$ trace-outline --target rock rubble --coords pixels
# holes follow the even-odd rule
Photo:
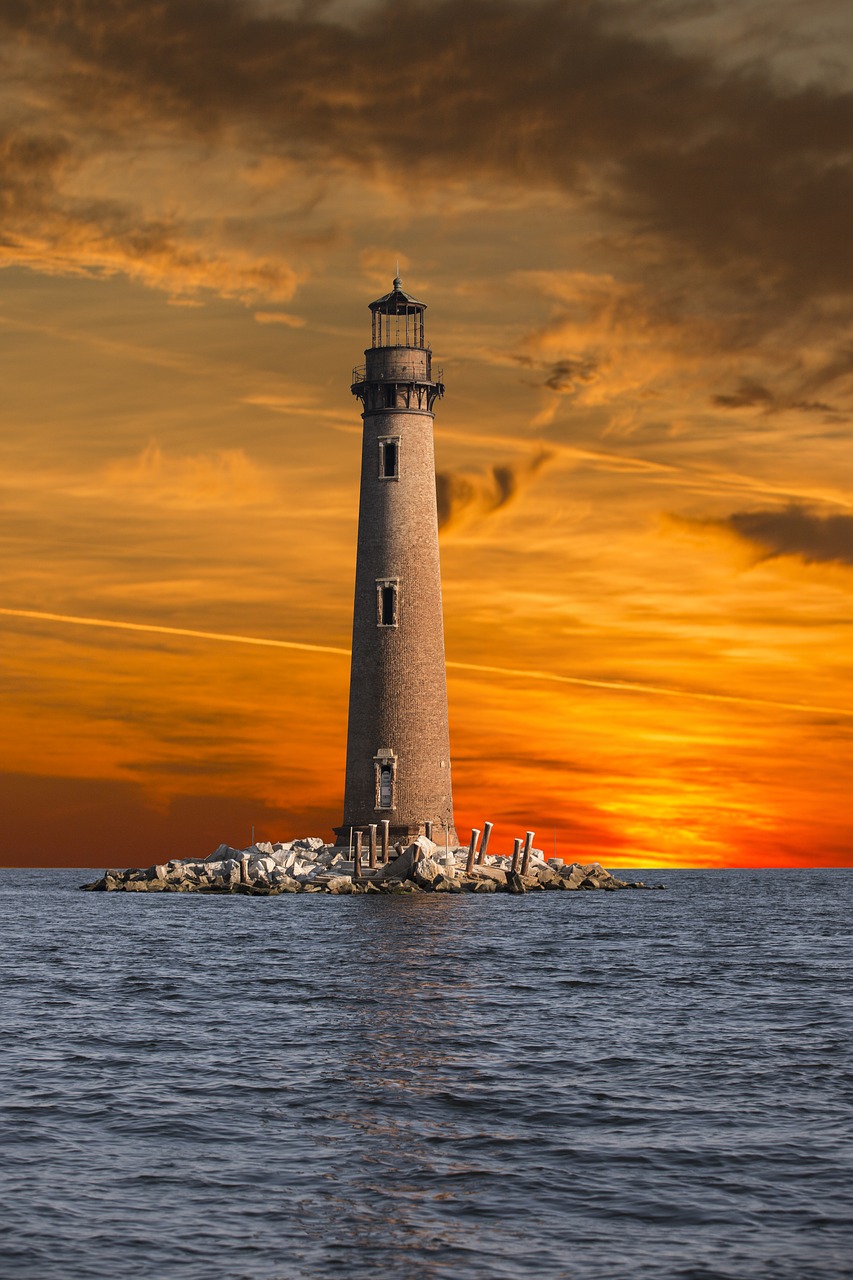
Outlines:
[[[90,891],[224,893],[268,896],[286,893],[321,892],[336,895],[373,893],[402,894],[429,892],[462,893],[523,893],[546,890],[572,891],[664,888],[618,879],[598,863],[566,864],[556,858],[546,859],[541,850],[532,850],[525,876],[511,869],[511,858],[487,855],[466,874],[467,850],[461,847],[447,851],[421,835],[405,849],[396,846],[388,863],[372,868],[363,865],[359,877],[346,850],[325,844],[320,838],[299,839],[288,843],[258,843],[242,851],[223,844],[205,859],[175,859],[143,869],[106,870],[101,879],[80,887]]]

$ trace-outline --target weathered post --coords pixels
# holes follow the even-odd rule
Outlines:
[[[493,824],[489,822],[484,823],[483,836],[478,853],[477,860],[478,865],[483,863],[486,855],[491,833],[493,829]]]
[[[532,831],[527,831],[525,837],[523,858],[521,868],[521,875],[528,875],[532,846],[535,833]]]
[[[473,870],[478,839],[480,835],[480,829],[473,828],[471,835],[466,866],[466,874],[470,875]]]
[[[431,820],[427,820],[425,823],[425,835],[428,840],[432,841],[432,825],[433,825]]]
[[[244,854],[241,856],[240,869],[240,884],[246,884],[249,882],[248,870],[249,858],[248,854]]]
[[[389,840],[390,820],[386,819],[382,821],[381,844],[381,860],[383,864],[387,864],[389,856]]]
[[[377,824],[369,824],[369,867],[375,870],[377,863]]]
[[[360,878],[362,875],[362,865],[361,861],[362,851],[362,830],[357,830],[354,834],[355,838],[354,857],[354,863],[353,874],[354,878]]]
[[[514,843],[514,849],[512,857],[511,867],[510,869],[511,873],[515,873],[518,868],[518,864],[522,843],[521,838],[515,838]]]

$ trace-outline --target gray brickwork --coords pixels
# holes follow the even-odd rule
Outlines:
[[[369,824],[390,819],[392,840],[408,839],[433,823],[433,838],[443,843],[446,822],[450,843],[457,844],[453,816],[433,439],[433,403],[444,392],[440,380],[433,378],[430,351],[418,345],[396,345],[392,331],[392,345],[378,345],[366,350],[366,366],[355,373],[353,390],[363,402],[363,438],[344,810],[342,825],[336,830],[339,843],[348,843],[350,828],[366,830]],[[380,304],[406,310],[415,343],[422,334],[423,306],[402,292],[396,280],[394,292],[370,307],[375,313]],[[388,456],[396,466],[396,476],[382,477],[382,445],[398,445]],[[383,603],[382,588],[397,592]],[[382,768],[390,771],[380,785]]]

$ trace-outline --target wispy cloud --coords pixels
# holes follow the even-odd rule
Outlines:
[[[554,456],[553,452],[543,449],[530,458],[494,464],[486,470],[451,471],[439,470],[436,475],[436,484],[439,530],[446,531],[461,523],[491,516],[507,507],[518,495],[520,491]]]
[[[199,223],[149,206],[142,198],[135,204],[116,193],[102,193],[102,180],[92,172],[92,163],[66,134],[17,127],[0,134],[0,191],[4,220],[4,235],[0,247],[0,265],[26,265],[48,273],[108,276],[119,273],[150,287],[164,290],[180,300],[200,289],[249,302],[258,298],[287,301],[295,294],[300,272],[284,260],[230,243],[213,221]]]
[[[256,322],[263,325],[281,325],[292,328],[303,328],[306,322],[303,317],[287,312],[256,311],[253,316]]]
[[[152,440],[137,456],[113,461],[105,465],[101,473],[102,484],[114,497],[190,509],[210,507],[234,508],[269,499],[269,480],[241,449],[222,449],[191,456],[169,456],[158,443]]]

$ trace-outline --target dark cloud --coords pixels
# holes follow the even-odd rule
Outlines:
[[[534,457],[521,462],[495,464],[484,472],[440,471],[436,473],[436,486],[439,529],[446,529],[464,518],[485,517],[493,514],[504,508],[513,500],[527,480],[531,479],[554,455],[544,449]]]
[[[0,205],[5,223],[23,214],[28,215],[49,205],[55,196],[56,184],[60,174],[71,162],[72,149],[68,139],[58,133],[51,135],[5,129],[0,132]]]
[[[711,523],[732,532],[757,551],[759,561],[783,557],[796,557],[807,563],[835,563],[853,566],[853,515],[819,515],[799,505],[791,505],[785,508],[734,513],[721,521]]]
[[[715,395],[712,402],[719,407],[730,409],[734,409],[746,407],[772,407],[775,402],[775,398],[765,386],[747,379],[742,379],[737,390],[733,393]]]
[[[790,409],[808,412],[834,412],[833,407],[825,402],[792,398],[774,393],[764,385],[749,379],[742,379],[734,393],[714,395],[711,403],[720,408],[734,410],[745,408],[757,408],[768,414]]]
[[[585,359],[567,359],[557,362],[551,366],[544,384],[547,388],[562,395],[573,396],[584,386],[595,380],[598,372],[598,362],[590,358]]]
[[[670,263],[694,260],[745,292],[761,290],[794,300],[853,292],[853,238],[848,230],[853,197],[853,94],[822,85],[786,86],[755,67],[725,69],[711,59],[645,36],[630,8],[603,2],[480,0],[383,0],[344,26],[311,5],[283,15],[236,0],[165,0],[153,6],[134,0],[79,0],[74,3],[4,0],[0,22],[7,44],[19,40],[40,51],[54,69],[50,90],[63,108],[106,136],[153,125],[210,139],[240,138],[257,151],[332,158],[366,173],[406,174],[414,181],[492,177],[528,190],[548,186],[583,196],[620,219]]]

